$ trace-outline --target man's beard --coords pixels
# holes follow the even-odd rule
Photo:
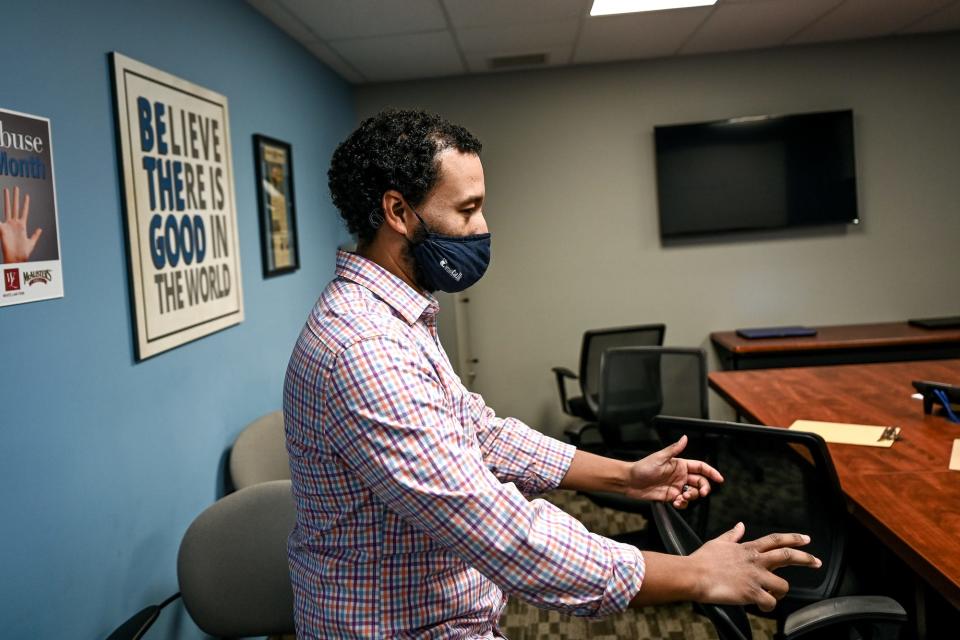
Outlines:
[[[421,266],[414,258],[412,249],[417,245],[423,243],[427,236],[427,230],[421,225],[414,230],[412,240],[408,239],[406,242],[403,254],[403,258],[412,266],[414,283],[417,287],[426,292],[432,294],[437,290],[429,288],[425,285],[426,279],[424,272]]]

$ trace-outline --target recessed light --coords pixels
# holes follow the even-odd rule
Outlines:
[[[596,16],[653,11],[713,5],[718,0],[594,0],[590,13],[591,16]]]

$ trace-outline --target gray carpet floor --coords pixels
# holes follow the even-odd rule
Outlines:
[[[709,620],[694,612],[692,605],[686,604],[650,607],[628,611],[600,620],[590,620],[567,615],[554,611],[541,610],[512,597],[501,621],[501,630],[512,640],[532,640],[536,639],[567,640],[591,639],[598,640],[640,639],[659,640],[703,640],[718,638]],[[599,507],[586,498],[570,491],[554,491],[543,497],[581,521],[589,531],[608,536],[644,529],[648,524],[642,516]],[[772,638],[776,624],[771,620],[749,616],[755,640],[766,640]]]

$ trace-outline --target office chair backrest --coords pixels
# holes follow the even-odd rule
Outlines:
[[[777,608],[779,616],[805,605],[836,595],[842,573],[846,540],[846,510],[838,479],[824,440],[818,435],[771,427],[660,416],[653,421],[657,431],[665,440],[674,441],[685,433],[690,441],[682,456],[707,461],[723,474],[725,482],[714,487],[710,495],[693,503],[682,515],[702,540],[711,539],[728,530],[740,520],[746,525],[746,539],[755,539],[774,532],[797,532],[809,534],[812,542],[803,548],[823,560],[822,568],[815,571],[806,568],[792,567],[776,571],[791,584],[790,592]]]
[[[239,434],[231,450],[229,464],[231,479],[234,487],[239,490],[263,482],[277,480],[290,479],[289,462],[285,442],[283,411],[275,411],[254,421]]]
[[[589,330],[584,333],[581,348],[579,379],[583,398],[592,411],[596,414],[600,381],[601,359],[604,352],[608,349],[631,346],[658,346],[663,344],[666,325],[659,323],[633,326]]]
[[[672,505],[658,502],[652,504],[653,518],[666,550],[673,555],[686,556],[691,554],[702,546],[702,540]],[[696,607],[712,621],[720,640],[751,640],[752,633],[748,619],[742,607],[738,606],[704,605],[698,603]]]
[[[605,443],[613,447],[627,446],[639,436],[648,438],[653,417],[660,414],[700,418],[708,417],[706,374],[706,356],[702,349],[692,348],[650,346],[646,347],[626,347],[607,350],[602,357],[600,390],[597,411],[599,427]]]
[[[177,560],[178,579],[185,607],[198,626],[206,633],[218,637],[243,637],[288,634],[294,633],[293,596],[287,561],[287,538],[295,523],[295,508],[289,479],[254,485],[224,497],[209,507],[194,520],[182,539]]]

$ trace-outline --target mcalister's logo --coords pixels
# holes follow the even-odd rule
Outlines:
[[[23,274],[23,280],[26,285],[43,284],[48,284],[52,278],[51,270],[47,269],[46,270],[24,271]]]

